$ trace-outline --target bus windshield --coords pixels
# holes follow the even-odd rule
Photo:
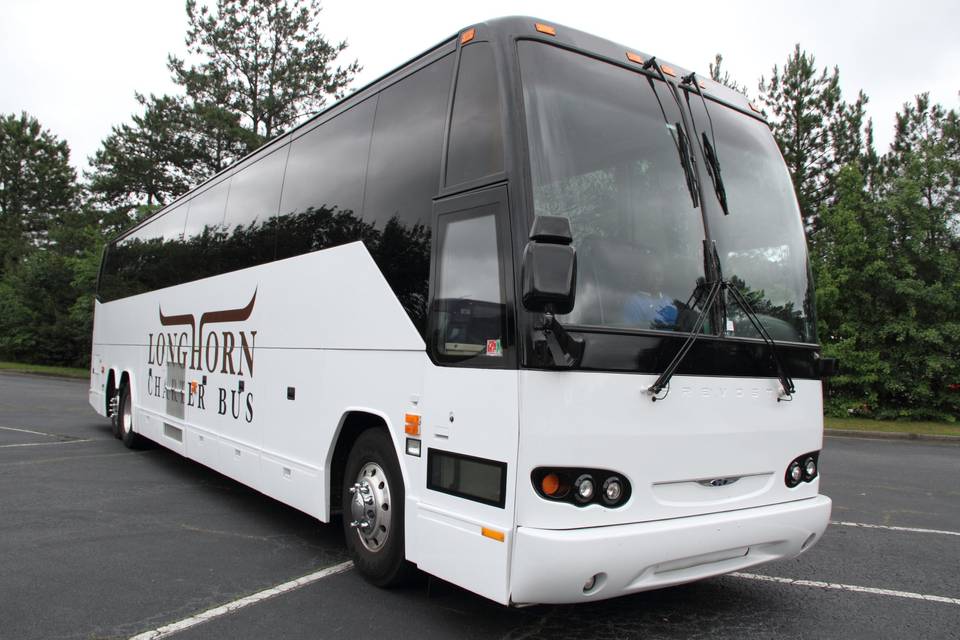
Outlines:
[[[707,102],[709,120],[699,96],[687,94],[687,100],[690,105],[700,145],[704,144],[704,136],[715,147],[730,214],[723,215],[710,178],[704,171],[703,195],[714,204],[707,207],[711,236],[716,241],[723,275],[741,290],[773,339],[803,342],[816,342],[812,281],[810,277],[804,231],[791,180],[781,155],[766,124],[749,116],[713,102]],[[728,318],[727,333],[734,336],[760,337],[745,314],[728,297],[727,304]]]
[[[565,215],[571,222],[579,262],[575,309],[559,320],[570,325],[644,330],[689,331],[696,310],[692,295],[705,278],[703,241],[706,236],[701,210],[693,204],[679,151],[681,114],[668,86],[660,80],[550,45],[526,41],[519,44],[535,215]],[[734,282],[744,293],[773,339],[808,342],[814,340],[806,251],[802,227],[788,176],[766,124],[719,105],[710,105],[731,215],[723,217],[706,170],[700,170],[704,197],[710,197],[718,216],[710,218],[711,234],[717,242],[725,278]],[[730,304],[726,326],[706,330],[739,337],[758,337],[746,316]],[[697,132],[708,131],[698,97]],[[701,140],[689,141],[699,155]]]

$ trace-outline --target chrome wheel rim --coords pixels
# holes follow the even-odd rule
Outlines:
[[[351,494],[350,509],[352,518],[351,525],[355,530],[360,541],[367,550],[375,553],[382,549],[386,543],[390,533],[391,523],[391,500],[390,487],[386,475],[380,465],[369,461],[361,469],[349,490]]]
[[[132,413],[131,404],[129,399],[129,395],[124,395],[121,409],[120,422],[121,434],[125,436],[126,434],[130,432],[132,425]]]

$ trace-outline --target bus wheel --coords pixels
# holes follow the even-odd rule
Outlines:
[[[133,431],[132,404],[129,389],[129,385],[125,385],[121,388],[120,395],[120,400],[117,414],[117,418],[119,426],[120,438],[126,447],[133,449],[141,448],[144,444],[144,438]]]
[[[411,565],[405,561],[404,532],[404,488],[398,462],[391,441],[384,430],[370,429],[361,434],[353,445],[346,463],[342,495],[344,532],[347,547],[359,572],[372,584],[383,587],[399,585],[411,573]]]

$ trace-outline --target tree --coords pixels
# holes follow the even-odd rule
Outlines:
[[[956,132],[957,112],[933,106],[924,94],[898,114],[897,136],[890,152],[881,159],[881,182],[871,190],[855,164],[849,164],[839,172],[834,203],[823,208],[811,255],[816,276],[820,335],[827,353],[842,358],[842,373],[832,382],[828,408],[835,412],[852,411],[890,418],[905,416],[954,420],[960,417],[960,397],[955,388],[960,379],[960,243],[955,222],[958,218],[956,185],[960,179]]]
[[[748,97],[748,91],[746,85],[742,85],[735,81],[725,69],[722,69],[722,63],[723,59],[721,53],[716,53],[714,62],[709,64],[709,74],[712,80],[744,95]]]
[[[47,232],[48,227],[77,205],[78,195],[75,172],[69,163],[69,149],[66,143],[42,127],[37,119],[24,112],[19,117],[13,114],[0,116],[0,276],[35,248],[46,246],[50,241]]]
[[[92,169],[87,175],[90,189],[104,206],[126,213],[140,205],[163,205],[187,189],[195,177],[196,154],[190,134],[189,111],[179,98],[167,96],[147,98],[138,94],[136,99],[145,108],[143,113],[132,117],[133,123],[116,126],[90,161]]]
[[[838,68],[817,70],[814,56],[802,50],[798,43],[781,70],[775,65],[770,80],[761,78],[759,85],[760,99],[770,120],[773,131],[792,177],[807,230],[815,229],[820,209],[830,202],[834,191],[834,179],[845,164],[859,160],[865,153],[864,111],[868,99],[861,90],[855,102],[847,103],[842,100]]]
[[[189,23],[186,41],[188,52],[203,61],[189,67],[184,59],[169,56],[169,66],[176,80],[195,104],[219,106],[241,115],[247,128],[267,140],[296,124],[298,120],[321,109],[329,97],[338,98],[360,67],[356,61],[333,69],[334,62],[347,46],[345,41],[331,45],[318,31],[318,17],[321,10],[318,0],[218,0],[212,13],[206,5],[198,8],[196,0],[187,0],[186,7]]]

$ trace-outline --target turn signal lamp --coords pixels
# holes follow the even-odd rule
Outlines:
[[[561,486],[560,480],[557,474],[553,473],[549,473],[544,476],[541,482],[541,488],[546,495],[553,497],[558,496]]]
[[[504,532],[492,529],[486,527],[482,527],[481,532],[483,536],[500,542],[504,542],[505,538]]]
[[[417,414],[409,414],[405,414],[405,432],[406,434],[415,436],[420,435],[421,416]]]
[[[535,23],[535,29],[539,32],[548,35],[552,36],[556,36],[556,29],[553,27],[545,24],[539,23]]]

